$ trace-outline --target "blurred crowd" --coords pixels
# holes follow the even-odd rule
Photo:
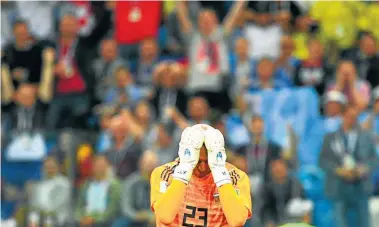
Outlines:
[[[155,226],[155,219],[150,207],[149,178],[153,168],[176,159],[181,131],[190,124],[207,123],[223,132],[226,141],[228,161],[249,174],[254,208],[253,217],[245,225],[271,227],[290,221],[303,221],[320,227],[377,226],[379,183],[379,2],[267,1],[248,2],[242,1],[158,1],[103,2],[77,1],[1,1],[1,169],[1,217],[3,226],[113,226]],[[249,97],[258,94],[304,91],[314,96],[316,107],[309,115],[318,117],[304,137],[295,129],[296,123],[276,126],[286,128],[286,144],[276,140],[267,130],[269,123],[265,109],[257,112]],[[295,204],[307,204],[307,209],[301,213]],[[319,141],[319,146],[301,147]],[[305,162],[307,158],[317,160],[311,163]],[[274,99],[279,100],[283,95],[275,95]],[[284,104],[294,109],[291,102]]]

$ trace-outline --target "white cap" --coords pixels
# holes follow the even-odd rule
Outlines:
[[[373,100],[375,101],[379,99],[379,86],[376,86],[373,91],[372,93],[373,95]]]
[[[347,104],[347,100],[345,95],[342,93],[338,91],[334,90],[330,91],[328,91],[324,96],[324,105],[325,105],[329,102],[337,102],[341,104],[345,105]]]

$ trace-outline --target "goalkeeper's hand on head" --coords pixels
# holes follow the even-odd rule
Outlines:
[[[179,146],[179,152],[178,150],[179,158],[179,164],[175,169],[173,175],[173,179],[176,179],[188,184],[189,181],[192,175],[193,170],[196,166],[198,162],[199,158],[200,149],[204,143],[204,136],[203,132],[200,128],[188,127],[182,132],[181,139]]]
[[[219,187],[225,184],[231,183],[231,179],[228,171],[226,168],[226,158],[227,158],[224,146],[225,145],[224,138],[222,134],[218,129],[212,129],[204,131],[205,137],[205,145],[207,149],[208,153],[208,164],[211,170],[215,182],[218,188]]]

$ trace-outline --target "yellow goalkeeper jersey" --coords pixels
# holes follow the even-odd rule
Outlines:
[[[212,174],[210,174],[203,178],[198,178],[193,175],[186,189],[186,192],[184,202],[175,218],[174,222],[169,225],[164,225],[157,220],[157,226],[160,227],[186,226],[209,227],[215,227],[228,226],[227,220],[223,213],[218,194],[217,188],[213,179]],[[151,177],[151,207],[153,211],[154,204],[166,191],[172,180],[171,176],[174,171],[174,169],[178,164],[178,162],[170,162],[155,169]],[[242,171],[230,164],[228,162],[226,166],[232,179],[233,186],[247,208],[249,213],[249,218],[251,215],[251,207],[252,209],[249,183],[250,184],[248,176]]]

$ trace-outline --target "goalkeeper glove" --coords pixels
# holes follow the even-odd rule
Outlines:
[[[188,184],[189,181],[192,175],[193,170],[196,166],[198,162],[199,158],[200,149],[204,143],[204,136],[203,132],[200,128],[188,127],[182,132],[181,139],[179,146],[179,152],[178,150],[179,158],[179,164],[175,169],[173,175],[173,179],[176,179]]]
[[[208,164],[211,170],[215,182],[218,188],[219,187],[225,184],[231,183],[231,178],[229,173],[226,167],[226,158],[227,158],[224,146],[224,138],[222,134],[219,130],[215,129],[212,129],[204,131],[205,137],[205,145],[207,149],[208,153]]]

